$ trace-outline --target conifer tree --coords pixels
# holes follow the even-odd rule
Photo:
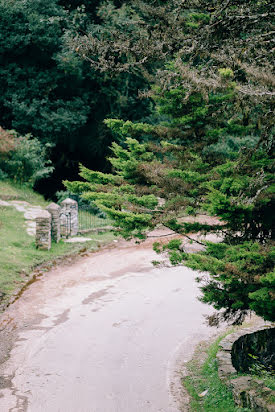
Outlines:
[[[89,170],[82,165],[80,175],[86,182],[66,182],[67,189],[96,204],[114,220],[120,234],[127,238],[134,236],[142,239],[146,237],[146,232],[161,223],[183,236],[193,232],[223,234],[224,241],[216,245],[206,243],[206,252],[189,255],[179,249],[179,244],[172,243],[161,250],[168,250],[173,264],[184,263],[195,269],[209,272],[212,276],[206,281],[202,276],[203,301],[213,303],[217,309],[225,308],[224,317],[239,323],[250,308],[266,319],[272,320],[274,311],[274,277],[272,273],[274,254],[272,247],[273,231],[273,219],[271,211],[274,204],[272,196],[272,183],[273,165],[270,151],[260,143],[257,121],[245,127],[240,113],[236,120],[232,120],[234,98],[227,89],[204,99],[202,95],[190,95],[185,104],[178,104],[183,101],[183,90],[175,88],[164,94],[158,88],[155,98],[158,102],[157,111],[162,114],[170,114],[170,118],[157,124],[134,123],[117,120],[106,120],[114,133],[126,138],[125,143],[112,145],[113,156],[109,159],[113,167],[114,174],[106,174]],[[219,224],[185,223],[182,218],[189,214],[194,215],[203,212],[220,218]],[[149,136],[151,141],[140,143],[136,136]],[[220,116],[220,106],[223,102],[228,109],[225,115]],[[217,157],[215,151],[222,141],[224,149]],[[230,148],[230,139],[236,143]]]
[[[190,2],[152,2],[153,6],[141,1],[131,5],[139,17],[130,23],[140,28],[131,38],[127,52],[133,55],[133,67],[145,66],[149,60],[164,61],[147,96],[156,102],[156,111],[145,123],[110,119],[105,121],[121,144],[112,144],[112,156],[110,160],[114,173],[104,174],[89,170],[82,165],[80,175],[86,181],[64,182],[68,189],[95,203],[113,219],[120,234],[127,238],[134,236],[144,239],[148,230],[161,223],[183,236],[196,232],[201,234],[216,233],[224,237],[221,243],[205,242],[205,251],[188,255],[181,247],[181,242],[174,240],[163,246],[156,243],[155,251],[168,253],[173,264],[184,264],[200,271],[207,271],[209,276],[200,276],[203,300],[222,310],[210,321],[215,324],[221,317],[238,324],[250,309],[267,320],[274,320],[275,285],[274,266],[274,156],[274,129],[273,124],[274,94],[274,78],[270,56],[272,45],[271,22],[275,7],[268,1],[261,2],[255,1],[231,2],[199,0]],[[132,70],[124,61],[123,36],[114,31],[111,41],[114,51],[105,55],[106,70]],[[104,39],[77,38],[79,48],[88,58],[94,47],[104,51]],[[202,212],[218,218],[218,223],[186,223],[185,215],[196,215]],[[141,43],[145,35],[146,51]],[[169,36],[171,29],[175,35]]]

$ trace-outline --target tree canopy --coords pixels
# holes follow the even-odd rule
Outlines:
[[[182,250],[180,241],[173,241],[165,245],[155,245],[156,252],[168,251],[172,264],[182,263],[201,271],[208,271],[210,276],[200,276],[203,300],[225,310],[210,320],[216,322],[223,317],[236,323],[241,322],[247,311],[252,310],[267,320],[274,320],[274,220],[272,212],[274,208],[274,128],[273,123],[274,97],[274,78],[271,53],[273,47],[272,24],[274,5],[268,1],[199,1],[130,2],[129,9],[124,5],[118,10],[125,13],[125,30],[112,30],[107,36],[106,32],[79,34],[69,41],[76,51],[96,68],[99,63],[102,71],[133,72],[144,70],[151,79],[151,88],[144,95],[155,101],[155,109],[146,120],[135,121],[113,118],[105,121],[118,143],[113,143],[111,157],[112,173],[103,173],[90,170],[82,165],[80,175],[83,181],[65,182],[66,188],[99,206],[114,220],[120,234],[127,238],[134,236],[143,239],[149,229],[161,224],[184,236],[194,232],[220,234],[224,240],[219,243],[205,242],[205,251],[191,255]],[[184,217],[204,213],[218,218],[218,223],[187,222]],[[108,1],[104,19],[109,22],[117,11]]]
[[[75,1],[70,4],[64,1],[50,0],[46,3],[41,0],[6,0],[0,0],[0,39],[0,60],[1,64],[0,73],[1,94],[0,98],[1,126],[7,130],[13,129],[22,135],[30,133],[43,144],[54,144],[50,155],[56,170],[49,180],[43,181],[39,188],[50,196],[60,187],[62,178],[77,176],[77,167],[79,160],[92,167],[104,169],[106,166],[105,157],[108,152],[108,147],[113,139],[108,129],[103,122],[104,118],[112,116],[136,120],[149,114],[150,102],[138,99],[138,90],[147,82],[141,74],[132,74],[122,73],[114,78],[111,74],[101,73],[91,68],[90,63],[83,60],[67,44],[67,39],[77,33],[87,30],[96,30],[102,23],[96,8],[103,2]]]

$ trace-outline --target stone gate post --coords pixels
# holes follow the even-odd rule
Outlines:
[[[46,210],[42,210],[36,218],[35,220],[36,222],[36,248],[43,250],[49,250],[51,247],[51,214]]]
[[[68,216],[69,218],[70,219],[65,219],[63,223],[62,223],[63,225],[65,221],[71,226],[68,229],[67,234],[70,230],[70,235],[73,236],[77,235],[78,231],[78,202],[72,199],[68,198],[61,202],[61,214],[64,216]],[[62,220],[62,215],[61,218]]]
[[[51,215],[51,236],[53,240],[57,243],[60,241],[60,217],[61,207],[55,203],[51,203],[50,205],[46,207],[46,209]]]

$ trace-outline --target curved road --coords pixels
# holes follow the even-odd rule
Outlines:
[[[216,329],[207,327],[203,315],[211,313],[212,309],[196,300],[199,293],[195,280],[196,272],[183,267],[155,269],[150,262],[157,258],[149,243],[136,246],[132,243],[122,243],[116,248],[106,249],[82,258],[72,264],[56,268],[31,285],[18,301],[12,305],[2,318],[0,324],[0,339],[2,351],[10,349],[10,357],[2,364],[0,384],[0,412],[20,411],[37,412],[177,412],[186,409],[180,385],[180,378],[185,362],[189,360],[196,344],[216,333]]]

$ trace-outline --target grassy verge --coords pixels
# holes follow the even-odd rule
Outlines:
[[[5,200],[15,200],[26,201],[34,205],[46,206],[50,203],[44,200],[43,196],[35,192],[29,187],[25,185],[20,185],[12,182],[6,181],[0,181],[0,199]]]
[[[25,222],[23,214],[17,211],[12,207],[0,207],[0,302],[2,305],[6,303],[14,292],[22,287],[28,280],[31,272],[34,267],[45,262],[52,261],[61,256],[76,253],[82,249],[95,249],[98,244],[106,243],[110,241],[114,238],[113,234],[109,232],[98,234],[93,234],[93,240],[84,244],[77,243],[72,244],[61,242],[57,244],[53,243],[52,247],[50,251],[42,251],[35,248],[34,238],[28,235],[26,231]]]
[[[187,364],[188,375],[182,381],[191,398],[191,402],[190,406],[192,411],[197,412],[239,412],[250,411],[247,409],[238,407],[235,405],[231,391],[220,381],[218,374],[218,366],[216,358],[220,342],[225,336],[234,331],[234,329],[231,329],[221,336],[213,343],[209,346],[205,348],[203,345],[199,345],[195,352],[193,359]],[[202,361],[202,351],[204,351],[206,358]],[[206,391],[208,391],[204,396],[200,396]]]

